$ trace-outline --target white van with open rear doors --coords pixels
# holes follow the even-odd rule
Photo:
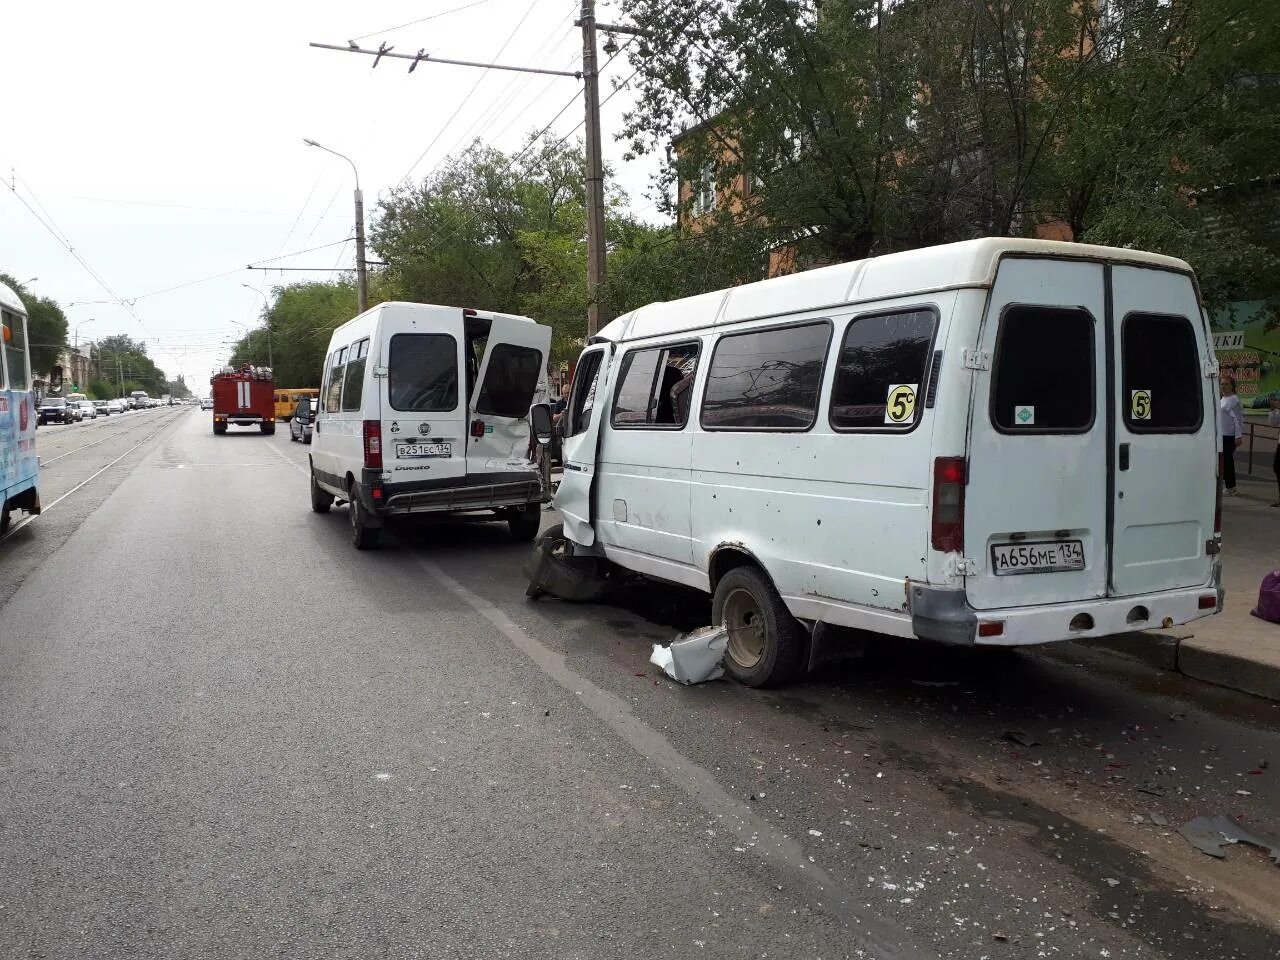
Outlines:
[[[712,593],[714,621],[728,628],[727,670],[748,685],[782,684],[807,665],[825,624],[958,644],[1017,646],[1187,623],[1221,609],[1217,510],[1216,365],[1192,270],[1181,260],[1142,252],[1048,241],[981,239],[838,265],[638,309],[606,325],[581,354],[564,423],[564,475],[555,499],[564,524],[541,539],[537,555],[588,572],[604,562]]]
[[[525,317],[453,307],[389,301],[372,308],[334,330],[328,347],[310,453],[312,509],[324,514],[336,500],[348,502],[354,546],[364,549],[376,546],[387,517],[431,513],[484,511],[507,521],[514,538],[528,541],[537,536],[542,504],[551,496],[536,463],[530,461],[529,407],[546,395],[546,365],[552,330]]]

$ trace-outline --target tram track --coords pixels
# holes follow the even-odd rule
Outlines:
[[[23,529],[38,520],[49,511],[100,477],[135,451],[181,418],[181,413],[164,419],[152,430],[112,460],[47,504],[43,504],[41,514],[26,517],[19,522],[13,523],[10,528],[0,539],[0,543],[4,543]],[[131,426],[65,452],[47,460],[41,459],[41,470],[49,464],[99,444],[114,437],[130,432]]]

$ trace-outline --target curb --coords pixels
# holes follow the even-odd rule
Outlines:
[[[1206,648],[1197,644],[1192,635],[1129,633],[1095,640],[1070,642],[1066,647],[1121,658],[1146,665],[1158,670],[1178,673],[1189,678],[1270,700],[1280,702],[1280,666]]]

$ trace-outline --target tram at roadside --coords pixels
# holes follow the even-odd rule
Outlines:
[[[32,516],[41,512],[38,489],[39,467],[35,439],[37,420],[35,395],[32,386],[26,308],[13,290],[0,282],[0,536],[8,531],[14,511],[23,510]]]

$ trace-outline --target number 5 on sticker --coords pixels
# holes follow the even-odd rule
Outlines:
[[[1131,391],[1131,420],[1151,420],[1152,395],[1150,390],[1138,389]]]
[[[915,411],[917,391],[917,384],[891,384],[888,389],[886,402],[885,423],[897,425],[911,422]]]

